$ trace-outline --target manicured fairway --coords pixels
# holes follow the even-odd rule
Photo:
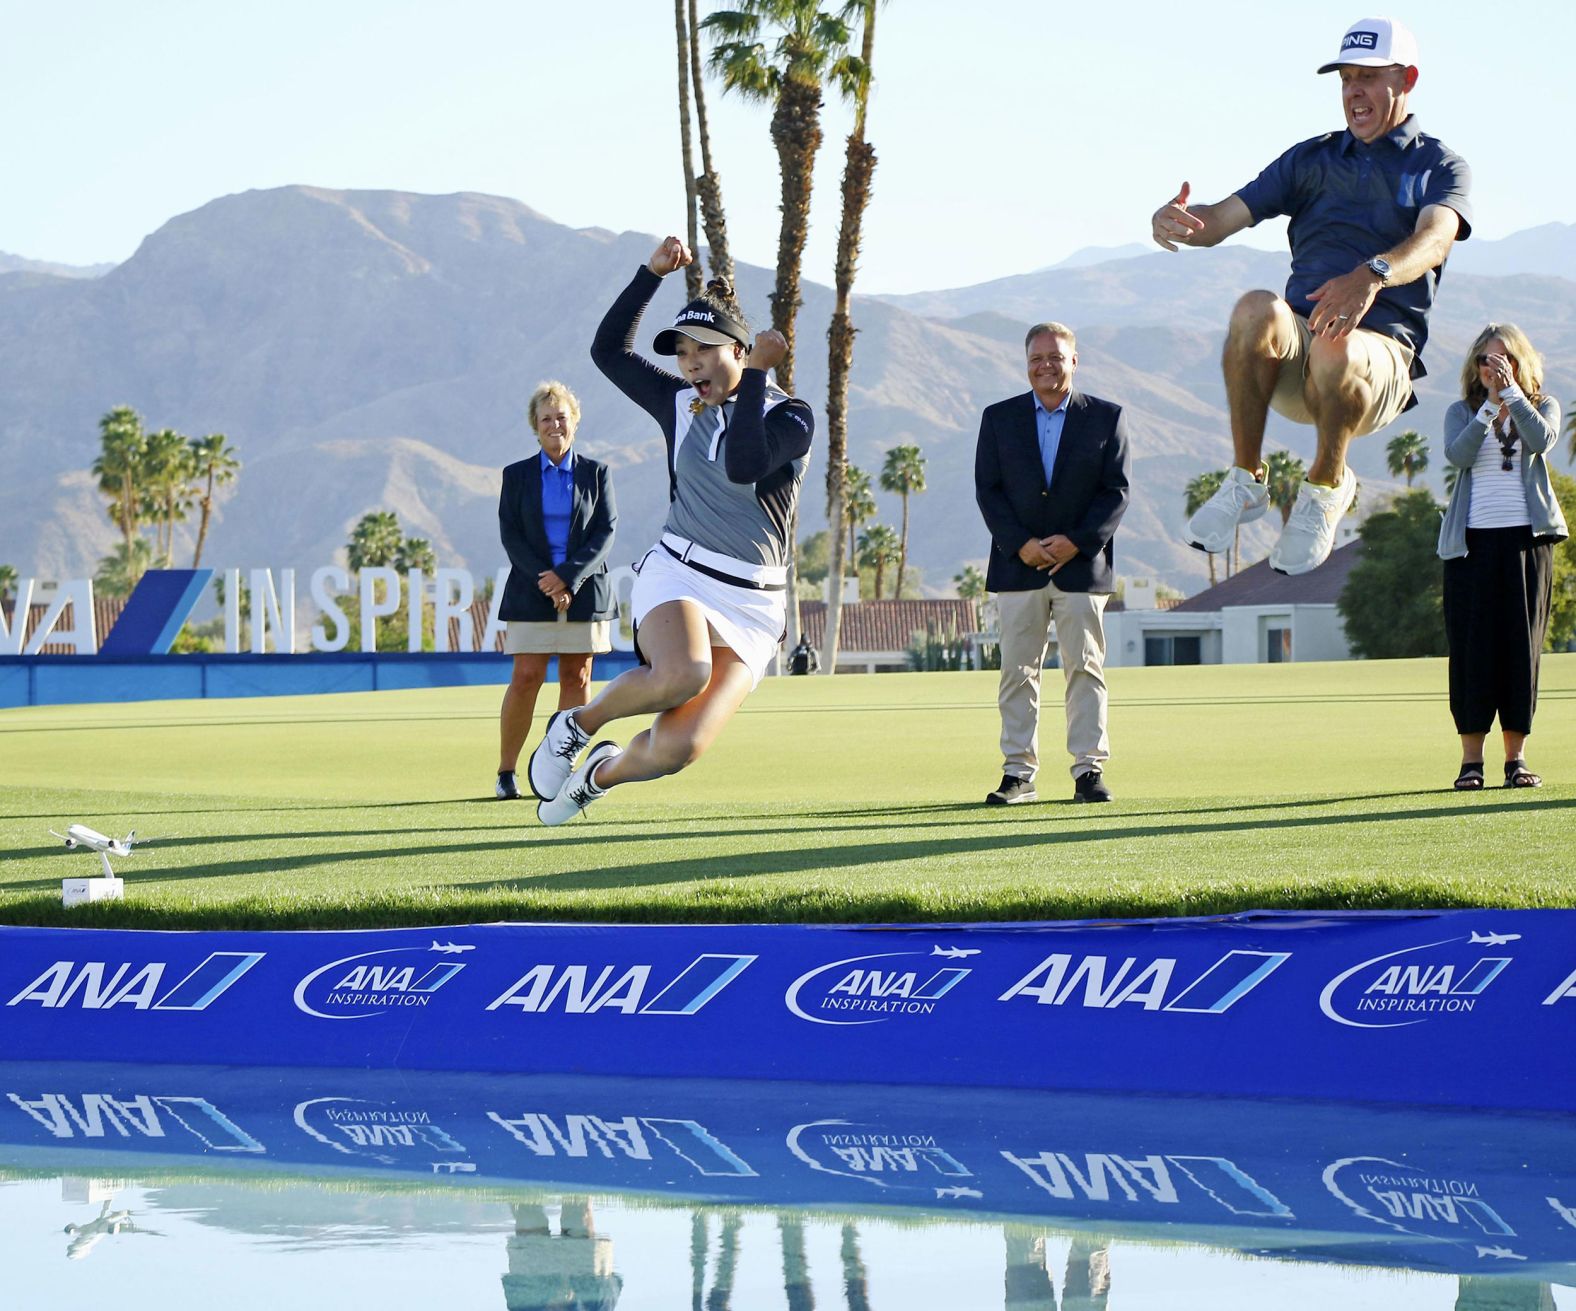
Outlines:
[[[1531,764],[1550,781],[1539,791],[1450,792],[1458,760],[1439,661],[1112,671],[1113,806],[1073,806],[1062,753],[1058,676],[1048,673],[1041,804],[999,810],[979,804],[1000,775],[992,673],[772,679],[753,697],[709,756],[680,777],[617,792],[567,828],[541,829],[532,803],[491,801],[498,688],[0,711],[0,921],[186,927],[328,927],[509,918],[767,920],[1005,919],[1203,913],[1255,907],[1576,906],[1576,655],[1546,658]],[[128,878],[125,904],[64,912],[58,880],[95,871],[94,857],[64,852],[47,831],[73,821],[156,839],[116,866]],[[1497,740],[1490,740],[1489,782],[1498,782]]]

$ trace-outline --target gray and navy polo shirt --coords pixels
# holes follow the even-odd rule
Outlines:
[[[810,406],[776,387],[762,370],[746,368],[736,393],[722,406],[691,411],[696,395],[689,383],[633,352],[638,321],[662,280],[643,265],[603,318],[590,351],[598,368],[626,395],[656,419],[667,445],[671,503],[665,530],[712,551],[752,566],[785,566],[788,562],[788,540],[793,512],[807,466],[815,422]]]

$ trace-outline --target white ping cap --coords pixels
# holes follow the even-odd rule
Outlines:
[[[1416,38],[1405,25],[1391,18],[1378,17],[1360,19],[1349,27],[1342,39],[1339,56],[1317,69],[1321,75],[1348,65],[1375,67],[1391,66],[1416,67],[1418,62],[1418,48]]]

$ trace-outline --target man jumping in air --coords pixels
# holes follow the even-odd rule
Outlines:
[[[1338,56],[1317,71],[1339,71],[1345,128],[1294,145],[1246,186],[1216,204],[1191,206],[1188,183],[1152,216],[1152,236],[1164,249],[1214,245],[1267,218],[1288,214],[1291,272],[1283,298],[1268,290],[1248,291],[1233,307],[1223,357],[1235,462],[1218,492],[1191,518],[1186,532],[1191,546],[1213,553],[1228,549],[1237,527],[1261,517],[1269,505],[1261,454],[1268,409],[1316,428],[1318,449],[1269,563],[1285,575],[1310,572],[1329,556],[1339,521],[1352,504],[1357,483],[1344,458],[1350,439],[1376,431],[1416,404],[1411,382],[1425,373],[1420,358],[1442,267],[1454,241],[1470,236],[1470,172],[1464,160],[1421,130],[1406,104],[1418,78],[1416,41],[1410,31],[1392,18],[1361,19],[1345,33]]]

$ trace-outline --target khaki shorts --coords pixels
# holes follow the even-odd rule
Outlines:
[[[561,611],[553,621],[506,621],[505,654],[599,654],[611,651],[611,626],[609,620],[571,621]]]
[[[1360,376],[1364,377],[1370,387],[1371,403],[1353,435],[1363,436],[1381,429],[1400,415],[1412,393],[1410,377],[1411,352],[1392,337],[1374,331],[1358,328],[1349,336],[1350,348]],[[1271,404],[1274,411],[1295,422],[1311,425],[1315,420],[1305,400],[1305,380],[1313,333],[1306,318],[1293,314],[1299,337],[1293,353],[1282,360]]]

